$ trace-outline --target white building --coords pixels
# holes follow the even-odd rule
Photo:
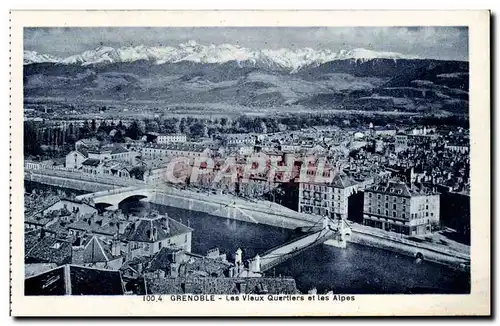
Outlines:
[[[162,135],[158,135],[156,142],[159,144],[180,143],[184,143],[187,142],[187,136],[184,134],[164,134]]]

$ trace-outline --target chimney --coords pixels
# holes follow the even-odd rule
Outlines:
[[[162,222],[162,226],[166,231],[168,234],[170,230],[169,225],[169,219],[168,217],[164,217],[162,221],[163,223]]]
[[[239,248],[238,248],[235,255],[235,265],[237,266],[242,264],[242,250]]]
[[[121,245],[120,240],[116,237],[114,237],[112,241],[111,252],[112,255],[115,256],[120,256],[121,252]]]

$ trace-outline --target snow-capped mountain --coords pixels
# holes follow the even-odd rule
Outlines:
[[[136,46],[115,48],[104,46],[62,59],[47,55],[42,55],[32,51],[25,51],[24,63],[55,62],[63,64],[74,64],[87,65],[136,61],[141,60],[153,61],[157,64],[174,63],[183,61],[201,63],[225,63],[230,61],[263,66],[274,69],[280,69],[295,72],[304,67],[311,66],[316,66],[330,61],[351,59],[364,61],[378,58],[393,59],[414,59],[418,57],[391,52],[380,52],[364,49],[342,50],[338,52],[326,49],[316,50],[311,48],[291,49],[251,49],[229,44],[211,45],[201,45],[194,41],[190,41],[176,46],[164,46],[160,47]]]
[[[40,63],[47,62],[54,63],[61,62],[62,59],[51,55],[45,54],[39,54],[38,52],[25,50],[24,53],[23,63],[25,64]]]

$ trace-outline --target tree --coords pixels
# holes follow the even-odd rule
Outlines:
[[[116,132],[112,137],[112,142],[116,143],[120,143],[124,142],[124,138],[121,130],[116,130]]]
[[[197,122],[190,126],[189,130],[191,135],[196,137],[200,137],[204,136],[204,126],[202,123],[198,122]]]
[[[134,120],[126,131],[125,135],[130,138],[134,140],[137,140],[140,136],[141,138],[142,134],[139,128],[138,122],[135,120]]]
[[[40,141],[38,138],[38,132],[37,128],[34,124],[30,122],[26,122],[24,125],[24,154],[25,156],[34,155],[38,155],[42,154],[42,151],[40,145]]]

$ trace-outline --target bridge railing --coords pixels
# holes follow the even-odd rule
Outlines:
[[[144,185],[146,183],[144,181],[131,178],[124,178],[108,176],[100,174],[88,174],[77,170],[59,167],[57,168],[46,168],[45,166],[38,169],[27,169],[27,171],[33,173],[43,175],[73,179],[77,180],[94,182],[104,184],[120,186],[140,185]]]
[[[318,245],[323,242],[331,236],[331,232],[326,232],[322,235],[321,235],[314,241],[310,243],[300,247],[295,248],[287,253],[281,254],[277,254],[275,258],[269,257],[270,258],[261,257],[261,262],[266,259],[269,261],[265,263],[261,263],[260,270],[262,272],[264,272],[301,253],[310,248]],[[315,235],[315,236],[324,231],[322,230],[315,233],[307,235],[310,236]],[[269,259],[273,259],[270,262]],[[275,248],[278,249],[280,248]]]

